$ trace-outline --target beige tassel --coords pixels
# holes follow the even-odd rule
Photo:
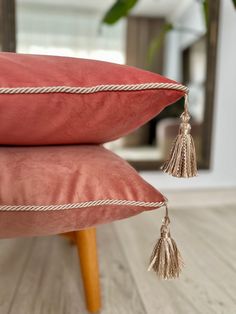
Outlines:
[[[191,127],[189,123],[190,117],[188,110],[188,97],[186,93],[185,98],[185,106],[184,111],[180,117],[182,121],[180,125],[178,137],[175,140],[168,159],[161,168],[163,171],[175,177],[181,177],[186,178],[193,177],[197,175],[197,168],[195,147],[193,139],[190,133]]]
[[[169,228],[170,220],[168,214],[168,208],[166,204],[166,213],[162,223],[161,230],[161,236],[158,241],[154,248],[153,252],[150,259],[150,264],[148,270],[149,272],[152,268],[156,272],[157,276],[161,279],[171,279],[178,278],[180,274],[184,264],[180,253],[175,242],[171,237]]]

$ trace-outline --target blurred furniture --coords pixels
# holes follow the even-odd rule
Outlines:
[[[162,120],[157,124],[156,129],[156,136],[157,142],[156,144],[158,148],[161,153],[162,158],[165,159],[167,158],[170,151],[171,146],[176,137],[176,134],[178,134],[179,126],[179,118],[167,118]],[[199,158],[201,158],[202,141],[201,140],[201,131],[202,129],[201,124],[197,123],[198,122],[191,121],[191,127],[192,125],[191,133],[194,138],[195,145],[198,161],[200,161]]]
[[[93,228],[86,229],[62,234],[70,239],[72,243],[76,244],[78,251],[79,258],[80,262],[81,274],[82,275],[85,298],[88,311],[92,313],[95,313],[99,311],[101,307],[101,296],[100,292],[99,271],[97,254],[96,237],[96,230],[97,229]]]

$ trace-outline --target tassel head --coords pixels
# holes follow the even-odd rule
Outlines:
[[[184,112],[180,115],[181,123],[179,129],[179,133],[176,138],[174,142],[168,159],[161,168],[163,171],[175,177],[179,177],[186,178],[193,177],[197,175],[197,167],[195,147],[193,139],[190,133],[191,129],[191,125],[189,124],[190,116],[188,110],[188,100],[186,94],[185,99],[185,107]]]
[[[154,270],[157,275],[160,279],[166,279],[164,280],[178,278],[180,274],[184,264],[180,253],[174,240],[171,236],[169,227],[170,221],[168,214],[168,209],[166,205],[166,214],[163,220],[160,232],[161,235],[154,248],[150,260],[150,265],[147,271]]]

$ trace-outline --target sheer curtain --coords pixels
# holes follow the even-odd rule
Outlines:
[[[57,5],[55,1],[39,2],[41,1],[25,1],[17,0],[17,52],[24,53],[57,55],[88,58],[121,63],[125,63],[125,38],[126,22],[122,21],[111,27],[107,26],[101,26],[102,11],[91,8],[82,7],[70,4],[65,1],[63,5]]]

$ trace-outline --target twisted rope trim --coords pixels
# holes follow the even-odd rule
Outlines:
[[[170,83],[145,83],[143,84],[117,85],[100,85],[88,87],[82,87],[60,86],[36,87],[4,87],[0,88],[0,94],[40,94],[57,93],[80,94],[88,94],[107,91],[136,91],[156,89],[167,89],[183,91],[183,92],[188,93],[189,89],[185,86],[180,84]]]
[[[71,209],[80,208],[92,207],[104,205],[136,206],[145,207],[158,208],[163,206],[167,203],[165,202],[149,202],[139,201],[119,200],[108,199],[104,200],[101,200],[91,201],[76,203],[57,205],[0,205],[0,211],[54,211]]]

